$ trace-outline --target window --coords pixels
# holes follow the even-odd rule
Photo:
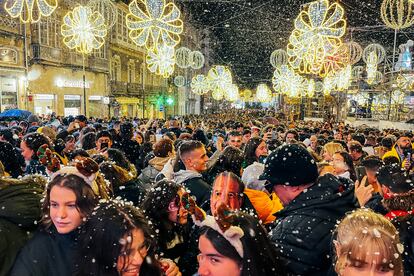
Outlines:
[[[47,46],[56,48],[60,48],[61,44],[60,39],[60,22],[55,15],[53,15],[49,17],[42,17],[40,21],[33,25],[33,37],[39,44]]]
[[[107,47],[105,43],[101,48],[93,51],[93,56],[98,58],[107,59]]]
[[[115,81],[121,81],[121,61],[119,56],[115,55],[111,61],[111,79]]]
[[[135,61],[133,60],[129,60],[128,65],[128,83],[134,83],[135,81]]]

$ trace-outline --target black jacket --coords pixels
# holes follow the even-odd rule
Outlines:
[[[53,225],[49,231],[40,231],[27,243],[18,256],[11,271],[10,276],[24,276],[28,275],[33,276],[57,275],[58,276],[69,276],[73,274],[74,270],[74,260],[76,245],[77,229],[67,234],[59,234]]]
[[[357,207],[357,203],[354,197],[354,188],[352,184],[344,179],[340,179],[330,174],[328,174],[319,178],[315,184],[300,194],[282,210],[275,214],[277,218],[270,234],[270,238],[280,255],[283,262],[286,262],[287,270],[291,275],[326,275],[332,266],[331,246],[332,238],[332,231],[335,227],[336,222],[342,219],[346,212],[353,210]]]
[[[404,252],[402,255],[403,259],[404,271],[404,276],[414,276],[414,216],[412,215],[405,216],[391,220],[399,233],[401,242],[404,246]]]
[[[211,186],[204,181],[201,174],[193,171],[187,170],[180,170],[174,174],[174,179],[178,184],[182,184],[186,189],[190,190],[191,195],[195,196],[197,205],[204,209],[204,210],[208,210],[210,206],[209,205],[210,196],[211,192]]]
[[[114,147],[124,152],[125,155],[130,162],[136,166],[139,164],[140,152],[140,145],[136,141],[129,139],[123,139],[118,141],[118,142],[114,144]]]

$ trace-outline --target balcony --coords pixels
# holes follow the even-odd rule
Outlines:
[[[143,93],[143,91],[142,84],[138,83],[128,83],[127,86],[127,90],[129,95],[132,96],[138,97],[142,97]]]
[[[64,51],[63,54],[63,59],[65,63],[74,65],[82,67],[83,65],[82,56],[83,55],[68,51]],[[85,57],[85,67],[88,67],[88,62],[89,64],[87,57]]]
[[[112,81],[110,82],[111,90],[112,95],[117,96],[123,96],[127,95],[128,91],[127,83],[123,82],[116,81]]]
[[[33,58],[35,60],[40,61],[44,61],[54,63],[61,63],[62,61],[62,50],[58,48],[51,47],[38,44],[32,44]]]
[[[6,12],[0,12],[0,30],[2,30],[13,33],[17,34],[21,34],[22,32],[22,26],[19,22],[19,19],[14,19],[9,16],[4,13]]]
[[[92,70],[97,71],[109,72],[109,60],[107,59],[97,57],[93,57],[93,56],[89,58],[89,66]]]
[[[145,85],[144,91],[146,96],[151,95],[155,95],[163,92],[167,92],[167,87],[163,86],[147,85]]]

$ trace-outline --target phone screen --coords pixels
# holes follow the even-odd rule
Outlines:
[[[107,150],[109,146],[109,144],[107,143],[101,143],[101,148],[100,146],[101,150],[102,150],[106,148]]]
[[[365,167],[361,166],[360,166],[356,168],[356,173],[357,179],[358,181],[362,181],[363,177],[366,176],[366,171]]]
[[[213,135],[212,140],[214,144],[217,142],[218,136],[217,135]]]

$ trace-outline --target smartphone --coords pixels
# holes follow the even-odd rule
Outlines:
[[[107,149],[109,148],[109,144],[107,143],[101,143],[101,147],[99,148],[102,149],[100,150]]]
[[[218,138],[218,136],[217,135],[213,135],[212,140],[214,145],[215,143],[216,145]]]
[[[366,170],[364,166],[359,166],[356,168],[356,172],[357,180],[361,182],[364,177],[365,175],[366,177]]]
[[[272,139],[277,139],[278,137],[278,133],[276,131],[272,131]]]

